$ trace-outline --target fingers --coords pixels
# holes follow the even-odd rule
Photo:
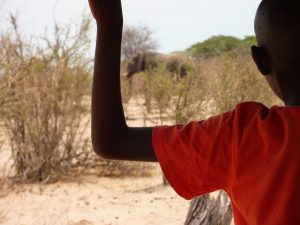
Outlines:
[[[116,24],[116,23],[121,24],[122,20],[123,20],[122,9],[121,0],[88,0],[91,12],[93,16],[96,20],[98,23],[99,21],[101,25]]]
[[[95,9],[94,4],[94,0],[88,0],[91,12],[94,18],[96,18],[95,15]]]

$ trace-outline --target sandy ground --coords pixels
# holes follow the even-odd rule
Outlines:
[[[170,186],[163,186],[161,170],[157,163],[152,177],[132,177],[114,178],[91,176],[85,176],[74,178],[70,177],[67,181],[50,184],[18,184],[7,181],[2,184],[1,179],[11,173],[11,160],[9,148],[5,134],[0,135],[0,144],[3,144],[0,153],[0,225],[115,225],[183,225],[188,211],[190,202],[183,199],[176,194]],[[152,126],[161,124],[158,113],[155,109],[151,114],[145,114],[145,109],[141,110],[144,105],[144,101],[141,97],[132,99],[129,103],[125,105],[127,122],[131,126]],[[90,135],[90,130],[89,126],[85,135]],[[170,121],[164,120],[164,124],[171,124]],[[211,197],[216,197],[217,193],[213,193]],[[87,103],[91,100],[87,98]],[[89,115],[86,119],[89,121]]]
[[[63,225],[125,225],[183,225],[189,206],[189,202],[179,197],[170,187],[162,185],[162,180],[160,175],[144,178],[111,178],[85,177],[73,182],[63,182],[47,185],[15,185],[8,190],[5,188],[0,191],[0,224],[11,225],[52,225],[56,224]]]
[[[156,175],[150,177],[136,178],[129,177],[121,178],[106,178],[94,176],[77,178],[71,182],[60,182],[48,185],[38,184],[24,184],[2,185],[0,189],[0,224],[7,225],[169,225],[182,225],[188,212],[189,202],[182,199],[168,186],[162,186],[162,176],[158,165]],[[125,107],[128,109],[126,114],[128,122],[132,126],[154,125],[158,123],[158,118],[157,114],[147,115],[151,120],[144,121],[140,106],[144,104],[142,99],[133,99]],[[9,153],[5,147],[6,151],[0,151],[0,176],[3,177],[8,173],[6,170],[11,163]],[[3,136],[0,135],[0,142],[3,142]]]

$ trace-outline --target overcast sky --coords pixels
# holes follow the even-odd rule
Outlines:
[[[123,0],[123,7],[125,24],[134,25],[146,25],[155,31],[155,35],[160,45],[159,50],[163,52],[167,52],[183,50],[195,43],[219,34],[241,37],[254,34],[253,27],[253,21],[256,9],[261,0]],[[42,34],[47,27],[51,30],[53,27],[53,17],[59,22],[66,23],[70,20],[77,21],[84,11],[88,9],[87,0],[5,0],[5,4],[2,7],[2,19],[8,12],[19,13],[21,29],[27,33],[38,34]]]

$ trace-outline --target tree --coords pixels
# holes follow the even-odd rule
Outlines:
[[[220,191],[217,197],[215,198],[208,195],[201,196],[192,200],[188,214],[184,225],[230,225],[232,220],[232,210],[229,199],[224,191]]]
[[[243,38],[243,43],[247,45],[257,45],[257,41],[255,36],[245,36],[244,40]]]
[[[135,56],[139,53],[154,51],[158,48],[158,43],[156,39],[154,37],[154,33],[151,29],[146,26],[139,26],[135,27],[126,25],[123,30],[122,49],[121,48],[122,56],[122,60],[126,60],[130,59]]]
[[[186,50],[190,55],[195,56],[212,56],[217,55],[223,53],[229,52],[235,48],[241,46],[249,46],[256,44],[256,38],[253,36],[247,36],[243,39],[235,38],[237,37],[220,35],[218,36],[214,36],[202,42],[197,43],[193,45]]]

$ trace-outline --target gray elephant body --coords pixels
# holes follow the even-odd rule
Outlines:
[[[179,75],[181,78],[185,76],[188,72],[188,58],[185,54],[177,52],[172,53],[168,54],[164,54],[152,52],[149,52],[145,53],[141,53],[135,56],[129,63],[127,67],[127,70],[126,75],[127,79],[131,79],[134,74],[148,70],[154,69],[158,67],[160,64],[165,64],[166,68],[170,73]]]

